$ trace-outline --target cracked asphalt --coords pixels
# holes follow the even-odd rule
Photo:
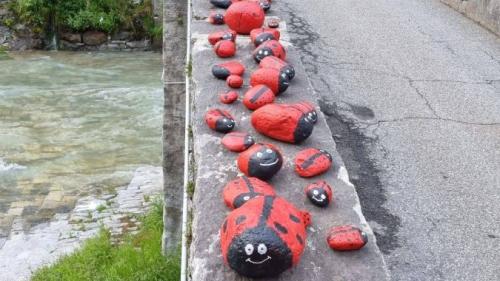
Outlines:
[[[320,102],[341,154],[359,194],[364,214],[374,230],[393,280],[451,280],[500,280],[500,116],[500,38],[436,0],[315,0],[312,6],[310,1],[283,0],[272,4],[287,21],[292,43],[300,49],[303,62],[314,89],[322,96]]]

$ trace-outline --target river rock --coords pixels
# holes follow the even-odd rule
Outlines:
[[[72,43],[78,43],[82,42],[82,37],[80,33],[78,33],[64,32],[60,34],[60,39]]]
[[[100,45],[106,42],[107,40],[107,36],[105,33],[98,31],[88,31],[84,33],[83,34],[83,41],[86,45],[95,46]]]

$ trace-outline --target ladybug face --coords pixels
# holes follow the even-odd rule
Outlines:
[[[224,16],[223,14],[214,12],[215,13],[211,13],[208,19],[208,21],[212,24],[216,25],[220,25],[224,24]]]
[[[332,198],[332,190],[330,186],[325,182],[324,181],[320,181],[309,185],[306,189],[306,194],[311,203],[319,207],[327,207],[329,204]]]
[[[269,144],[255,144],[249,149],[240,154],[238,158],[238,165],[241,171],[247,175],[247,176],[256,177],[260,179],[267,180],[271,178],[280,170],[283,163],[283,159],[281,153],[273,146]]]
[[[279,70],[271,68],[260,68],[252,73],[250,83],[253,86],[260,85],[260,84],[268,86],[273,92],[277,95],[285,91],[288,87],[290,83],[288,77],[285,73],[281,73]]]
[[[259,46],[254,52],[254,58],[257,63],[260,63],[261,60],[268,56],[274,56],[283,60],[287,59],[286,58],[286,54],[285,50],[281,44],[276,40],[269,40],[259,45]]]
[[[280,38],[280,34],[279,30],[275,29],[263,28],[259,28],[252,30],[250,34],[251,40],[254,44],[255,46],[259,46],[260,45],[264,42],[270,40],[279,40]]]
[[[230,40],[234,42],[236,39],[236,32],[232,30],[225,30],[227,31],[222,31],[216,32],[209,34],[208,39],[209,43],[212,45],[214,45],[218,42],[222,40]]]
[[[207,112],[205,116],[205,120],[208,126],[212,129],[218,132],[225,133],[230,132],[235,126],[235,122],[233,117],[226,111],[218,109],[212,109]]]

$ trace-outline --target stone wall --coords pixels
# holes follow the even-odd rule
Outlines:
[[[468,17],[484,26],[496,34],[500,35],[500,0],[440,0],[444,3],[457,10]]]
[[[112,35],[107,35],[106,33],[97,31],[89,31],[82,33],[61,32],[59,36],[59,49],[63,50],[84,51],[147,51],[152,49],[151,40],[147,39],[137,40],[134,39],[131,33],[124,31],[118,32]]]

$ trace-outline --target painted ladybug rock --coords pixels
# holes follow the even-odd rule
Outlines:
[[[282,73],[278,70],[270,68],[260,68],[253,72],[250,78],[250,85],[254,86],[262,84],[268,87],[277,95],[286,91],[290,83],[288,76],[284,73]]]
[[[237,89],[242,87],[243,83],[244,82],[242,77],[237,75],[231,75],[227,77],[226,82],[229,87]]]
[[[229,40],[234,42],[236,40],[237,34],[235,31],[231,30],[226,30],[224,31],[220,31],[209,34],[208,39],[208,40],[211,45],[215,45],[218,42],[224,40]]]
[[[235,75],[242,76],[245,71],[245,67],[240,62],[236,61],[231,61],[227,62],[215,65],[212,68],[212,73],[216,78],[221,79],[227,79],[227,77],[231,75]]]
[[[259,64],[260,69],[261,68],[270,68],[278,70],[281,74],[285,73],[289,79],[290,80],[292,80],[295,76],[295,70],[293,66],[282,60],[276,57],[272,56],[268,56],[261,60]]]
[[[217,12],[211,12],[208,18],[208,22],[215,25],[220,25],[224,24],[224,14]]]
[[[239,132],[232,132],[227,134],[223,137],[221,141],[222,145],[228,149],[229,150],[235,152],[241,152],[246,150],[250,147],[255,143],[255,141],[252,136],[247,133]]]
[[[265,28],[256,28],[258,29],[253,29],[250,33],[251,41],[255,44],[253,45],[258,46],[260,45],[266,41],[271,40],[279,40],[280,38],[280,34],[279,30],[275,29]]]
[[[265,182],[259,179],[254,177],[249,177],[243,176],[231,181],[224,187],[223,194],[224,201],[227,206],[232,209],[235,209],[240,207],[248,201],[253,198],[259,196],[275,196],[275,192],[272,186]]]
[[[281,168],[283,163],[283,158],[280,151],[274,146],[270,144],[257,143],[252,146],[247,150],[241,153],[240,154],[237,160],[238,166],[241,171],[246,175],[250,177],[256,177],[263,180],[267,180],[272,178]]]
[[[228,9],[225,15],[225,21],[228,27],[240,34],[249,34],[252,29],[258,28],[262,26],[264,22],[265,16],[264,11],[258,3],[254,2],[244,1],[232,3]]]
[[[265,0],[248,0],[246,1],[254,2],[258,3],[262,9],[263,9],[265,13],[266,12],[271,8],[271,1]]]
[[[238,93],[234,91],[228,91],[220,94],[219,97],[220,101],[225,104],[231,104],[235,102],[238,98]]]
[[[278,28],[280,23],[280,20],[276,18],[272,18],[268,20],[267,25],[270,28]]]
[[[313,177],[321,174],[327,171],[331,167],[332,163],[332,156],[328,152],[314,148],[311,148],[300,151],[296,156],[295,159],[295,171],[299,176],[304,177]]]
[[[297,209],[294,205],[282,198],[270,196],[259,196],[250,200],[242,206],[232,211],[225,220],[220,231],[220,236],[222,253],[225,263],[241,275],[252,278],[276,277],[286,270],[298,264],[305,247],[307,235],[306,231],[310,218],[308,213]]]
[[[208,110],[205,116],[205,120],[208,126],[213,130],[223,133],[227,133],[234,129],[235,125],[235,123],[234,119],[230,114],[230,113],[224,110],[218,109],[212,109]]]
[[[314,109],[311,104],[305,102],[294,104],[268,104],[254,111],[251,116],[251,122],[253,126],[258,132],[271,138],[290,143],[300,143],[309,137],[312,133],[316,119],[311,118],[313,112],[315,113]]]
[[[214,51],[218,57],[225,58],[231,57],[235,55],[236,51],[236,43],[230,40],[219,40],[214,46]]]
[[[275,40],[269,40],[265,41],[256,48],[253,53],[254,60],[258,63],[264,58],[268,56],[274,56],[279,58],[283,60],[286,60],[286,52],[284,48],[279,41]]]
[[[258,85],[251,88],[246,92],[244,96],[243,103],[247,108],[251,110],[255,110],[267,104],[273,103],[275,98],[273,91],[264,85]]]
[[[210,0],[210,4],[211,2],[214,6],[225,9],[232,5],[234,3],[239,1],[241,0]]]
[[[357,227],[350,225],[345,225],[332,228],[329,233],[327,237],[327,242],[331,249],[339,251],[347,251],[358,250],[365,246],[368,241],[368,237],[366,233]]]
[[[330,203],[332,201],[333,193],[332,188],[324,181],[318,181],[307,186],[305,190],[306,195],[308,199],[309,199],[311,203],[319,207],[327,207]]]

